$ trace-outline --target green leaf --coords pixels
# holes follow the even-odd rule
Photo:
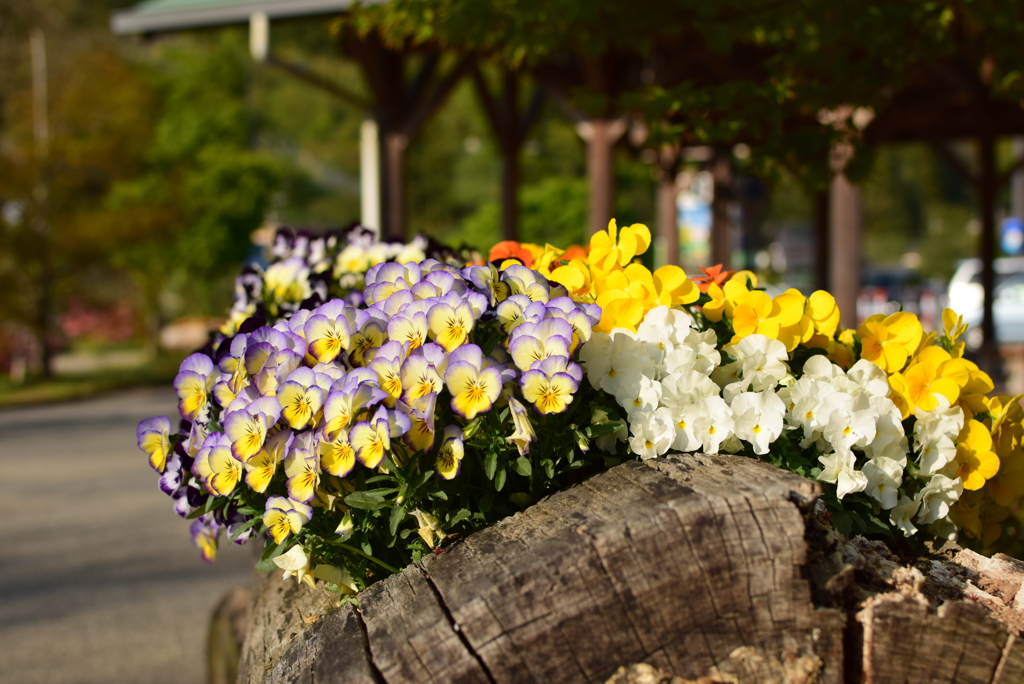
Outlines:
[[[545,473],[546,477],[549,479],[553,479],[555,475],[555,465],[553,460],[549,458],[544,458],[540,460],[540,464]]]
[[[428,493],[428,496],[431,498],[447,501],[448,497],[446,493],[442,490],[437,490]]]
[[[484,470],[486,477],[490,480],[494,480],[497,463],[497,453],[492,451],[487,454],[484,461]]]
[[[420,488],[432,478],[434,474],[434,470],[428,470],[416,478],[411,485],[410,489],[413,491]]]
[[[502,469],[497,472],[494,480],[494,484],[495,490],[500,492],[504,486],[506,481],[507,473],[506,469]]]
[[[396,535],[397,530],[399,525],[405,517],[406,513],[403,506],[395,506],[392,510],[389,520],[389,531],[392,536]]]
[[[355,492],[344,498],[345,503],[349,506],[354,508],[366,510],[378,510],[384,507],[384,497],[378,494],[372,494],[369,492]]]
[[[480,510],[485,513],[489,513],[493,506],[495,497],[492,492],[487,492],[480,498],[479,503]]]
[[[447,520],[447,525],[450,527],[455,525],[463,520],[467,519],[471,516],[471,512],[467,509],[464,508],[459,510]]]
[[[253,518],[242,525],[231,535],[229,540],[233,542],[244,533],[256,525],[262,522],[262,518],[258,517]]]
[[[617,423],[603,423],[596,425],[592,425],[586,428],[585,432],[589,438],[594,438],[614,433],[616,431],[622,426]]]
[[[532,465],[529,459],[523,456],[519,456],[513,463],[513,469],[519,474],[525,477],[529,477],[532,473]]]

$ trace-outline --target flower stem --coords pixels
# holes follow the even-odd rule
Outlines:
[[[364,552],[360,549],[344,543],[343,542],[331,541],[330,543],[337,546],[362,556],[393,574],[397,574],[401,572],[400,570]]]

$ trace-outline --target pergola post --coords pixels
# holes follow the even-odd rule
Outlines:
[[[664,253],[658,260],[660,265],[670,264],[679,265],[679,233],[677,199],[678,192],[677,179],[681,150],[678,145],[671,146],[667,145],[660,150],[657,164],[656,223],[659,251]]]
[[[831,183],[829,195],[828,268],[828,289],[834,296],[841,312],[841,325],[846,328],[854,328],[858,326],[857,300],[860,289],[862,214],[860,189],[854,185],[841,173],[836,173]]]
[[[997,174],[995,164],[995,137],[987,126],[978,139],[979,174],[977,183],[981,218],[980,255],[982,263],[981,277],[984,294],[983,298],[982,327],[983,340],[979,358],[981,368],[998,382],[1002,379],[1001,364],[993,314],[993,305],[995,281],[994,262],[995,256],[996,234],[994,206],[996,198],[997,182]]]
[[[589,188],[589,233],[593,234],[605,230],[613,216],[614,186],[614,163],[613,158],[614,146],[627,129],[626,119],[591,118],[577,124],[577,131],[587,144],[587,173]]]
[[[732,228],[729,207],[732,197],[731,191],[733,176],[731,146],[717,146],[711,162],[711,170],[713,181],[711,240],[711,264],[720,264],[728,271],[731,266],[732,244]]]

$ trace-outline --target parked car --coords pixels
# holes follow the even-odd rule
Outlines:
[[[1024,257],[997,258],[994,263],[995,282],[993,314],[998,343],[1024,343]],[[981,282],[982,261],[976,258],[966,260],[960,263],[949,285],[949,307],[964,317],[964,321],[971,326],[966,338],[967,346],[972,349],[979,348],[983,340],[981,328],[983,301],[983,290]]]

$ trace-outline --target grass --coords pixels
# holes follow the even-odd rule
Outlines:
[[[136,387],[162,385],[170,388],[183,356],[171,354],[161,354],[141,365],[130,368],[105,369],[79,374],[67,374],[48,379],[30,376],[22,385],[13,385],[7,376],[0,376],[0,408],[66,401],[85,398],[108,392]]]

